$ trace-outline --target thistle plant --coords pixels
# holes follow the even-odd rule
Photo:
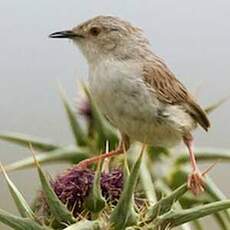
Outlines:
[[[63,229],[68,230],[77,229],[81,230],[106,229],[120,230],[125,229],[169,229],[177,227],[184,230],[195,229],[199,230],[206,229],[200,221],[200,218],[210,215],[217,223],[220,229],[226,230],[230,228],[230,202],[221,191],[210,177],[206,175],[205,184],[205,192],[200,196],[193,196],[187,189],[186,180],[188,173],[188,154],[183,151],[177,154],[166,148],[155,148],[151,146],[145,146],[135,143],[123,156],[119,156],[109,160],[107,159],[88,169],[77,168],[77,163],[96,154],[115,148],[119,141],[119,136],[117,132],[107,121],[98,110],[88,90],[84,87],[86,98],[78,107],[76,111],[67,98],[63,90],[61,90],[61,95],[65,109],[75,141],[72,145],[62,146],[39,138],[21,134],[9,133],[0,134],[0,139],[29,148],[34,154],[30,157],[1,167],[1,172],[5,178],[11,194],[20,215],[17,216],[0,209],[0,221],[14,229],[19,230],[30,229],[34,230],[47,229]],[[32,204],[28,204],[7,173],[21,169],[25,169],[34,166],[39,176],[41,186]],[[230,161],[230,154],[229,150],[210,148],[196,148],[196,157],[199,162],[214,162],[220,159],[225,162]],[[68,162],[70,167],[62,173],[53,178],[48,177],[41,165],[59,162]],[[206,108],[206,112],[211,112],[224,102],[221,101]],[[83,121],[87,124],[82,126]]]

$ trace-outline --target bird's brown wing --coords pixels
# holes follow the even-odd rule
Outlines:
[[[144,74],[144,79],[147,84],[152,88],[153,88],[156,95],[161,102],[174,105],[180,105],[184,106],[185,110],[207,131],[210,126],[210,123],[205,113],[202,108],[198,105],[188,91],[183,85],[183,84],[178,81],[174,75],[168,68],[163,61],[158,60],[157,62],[147,61],[143,68]]]

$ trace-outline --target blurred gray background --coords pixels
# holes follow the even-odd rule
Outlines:
[[[148,36],[156,53],[164,58],[178,77],[193,93],[197,95],[202,105],[208,105],[230,94],[230,0],[195,0],[191,1],[173,0],[138,1],[134,0],[106,0],[96,1],[86,0],[82,1],[70,0],[66,1],[44,0],[35,1],[27,0],[0,0],[0,131],[17,131],[53,139],[60,143],[71,143],[72,139],[58,93],[58,82],[62,83],[70,96],[74,98],[77,93],[76,83],[78,79],[87,79],[87,65],[79,51],[68,40],[52,40],[47,37],[52,32],[67,29],[93,16],[100,15],[116,15],[128,20],[143,28]],[[207,136],[202,130],[196,131],[196,145],[230,148],[230,128],[229,121],[230,115],[229,102],[225,104],[210,116],[212,127]],[[39,186],[37,176],[34,170],[27,170],[9,174],[28,200],[31,200]],[[29,151],[4,142],[0,142],[0,160],[5,164],[31,155]],[[216,182],[228,197],[230,194],[229,178],[230,172],[228,164],[219,164],[210,173]],[[8,192],[2,176],[0,176],[0,208],[15,213],[15,208]],[[64,166],[47,167],[52,175],[61,170]],[[6,229],[5,226],[0,225],[0,229]]]

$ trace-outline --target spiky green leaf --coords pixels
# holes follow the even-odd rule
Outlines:
[[[172,191],[170,187],[162,180],[158,180],[155,184],[156,189],[163,194],[167,196],[171,195]],[[181,229],[184,230],[191,230],[191,227],[189,223],[184,223],[186,224],[181,225]],[[176,202],[174,206],[174,207],[178,209],[182,209],[181,204],[178,202]]]
[[[161,215],[169,211],[174,203],[182,196],[187,192],[188,188],[187,189],[187,184],[184,184],[175,190],[170,194],[160,200],[148,209],[146,220],[147,221],[151,221],[157,217],[159,215]]]
[[[140,179],[143,189],[145,193],[146,197],[150,204],[153,204],[157,201],[155,191],[151,175],[149,170],[147,166],[147,160],[145,156],[144,158],[141,165],[140,174]]]
[[[205,187],[206,193],[208,193],[210,197],[211,197],[213,201],[217,201],[226,200],[227,198],[223,193],[213,181],[209,176],[206,176],[206,180],[205,181],[206,185]],[[223,213],[226,217],[230,224],[230,210],[225,210]]]
[[[127,153],[125,153],[123,163],[123,171],[125,184],[127,182],[130,175],[130,171],[128,163]]]
[[[47,203],[48,203],[50,211],[57,221],[61,223],[65,223],[72,224],[76,222],[76,221],[72,214],[66,207],[59,199],[52,188],[51,185],[46,176],[42,170],[38,162],[35,160],[37,167],[38,172],[42,187],[47,199]]]
[[[163,226],[174,227],[203,217],[220,211],[225,210],[230,208],[230,200],[227,200],[223,201],[219,201],[208,204],[193,208],[185,210],[176,211],[172,211],[172,210],[167,213],[163,215],[158,217],[155,221],[156,226]]]
[[[28,135],[17,133],[5,132],[7,133],[1,133],[0,135],[0,139],[6,141],[17,144],[22,146],[27,147],[31,144],[33,145],[34,149],[41,151],[50,151],[55,149],[59,147],[59,146],[48,141],[47,140],[36,137],[35,137]]]
[[[225,211],[228,211],[226,210],[224,210],[224,211],[215,213],[216,214],[213,214],[214,217],[221,230],[229,230],[229,226],[230,222],[229,221],[223,213]]]
[[[94,213],[97,213],[101,211],[105,206],[106,202],[103,196],[102,195],[100,182],[101,174],[101,161],[100,164],[99,164],[95,175],[92,189],[85,203],[86,209]]]
[[[114,209],[111,215],[110,221],[111,225],[114,230],[119,230],[123,229],[127,226],[129,226],[135,224],[137,220],[137,214],[134,209],[134,202],[133,198],[134,192],[138,178],[144,149],[144,147],[143,146],[140,155],[135,164],[124,186],[124,188],[118,203],[116,207]]]
[[[20,192],[14,184],[10,179],[7,174],[4,168],[0,163],[1,168],[3,172],[4,176],[8,186],[13,199],[16,205],[18,210],[22,217],[27,217],[33,220],[35,219],[34,213],[33,212],[28,204]]]
[[[72,132],[74,136],[76,144],[80,146],[84,146],[87,145],[87,138],[86,134],[82,128],[77,118],[77,116],[75,112],[69,102],[63,88],[61,86],[60,88],[60,92],[62,100],[64,105],[65,111],[66,111],[70,126],[72,130]]]
[[[1,222],[16,230],[46,230],[51,229],[47,227],[39,225],[39,224],[29,218],[24,218],[18,217],[9,213],[5,211],[0,209],[0,222]]]
[[[37,154],[36,157],[38,162],[43,164],[48,163],[69,162],[73,163],[77,163],[89,157],[89,149],[84,147],[85,148],[73,146],[68,146],[66,147],[61,148],[45,153]],[[5,166],[6,171],[14,171],[16,170],[29,168],[35,166],[34,160],[33,157],[29,157],[22,160],[9,164]]]

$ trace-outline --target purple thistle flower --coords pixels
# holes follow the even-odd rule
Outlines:
[[[102,173],[101,182],[101,186],[102,194],[107,200],[112,202],[113,203],[117,203],[118,200],[122,191],[123,185],[123,174],[122,170],[118,169],[115,169],[108,173]]]
[[[62,174],[56,177],[51,183],[52,187],[53,187],[54,191],[58,197],[67,207],[73,214],[75,217],[83,211],[84,207],[84,203],[90,192],[93,185],[94,178],[95,172],[89,169],[78,169],[76,166],[67,170]],[[102,194],[108,202],[113,202],[111,203],[116,204],[119,199],[123,186],[123,174],[122,170],[117,168],[112,170],[109,172],[103,172],[101,175],[101,182],[100,180]],[[48,207],[45,197],[42,191],[39,196],[36,198],[35,202],[39,203],[39,207]],[[49,211],[45,209],[44,213],[49,213]],[[42,214],[38,211],[38,215]],[[42,205],[41,203],[45,203]]]
[[[65,173],[59,176],[52,182],[51,183],[54,190],[56,194],[59,198],[64,204],[67,204],[67,208],[73,212],[75,216],[83,210],[83,205],[84,201],[89,194],[91,188],[93,184],[94,174],[94,172],[88,169],[81,170],[73,167],[65,172]]]
[[[91,120],[92,118],[92,110],[89,100],[85,98],[81,98],[83,99],[78,103],[78,110],[80,114],[84,116],[87,120]]]

